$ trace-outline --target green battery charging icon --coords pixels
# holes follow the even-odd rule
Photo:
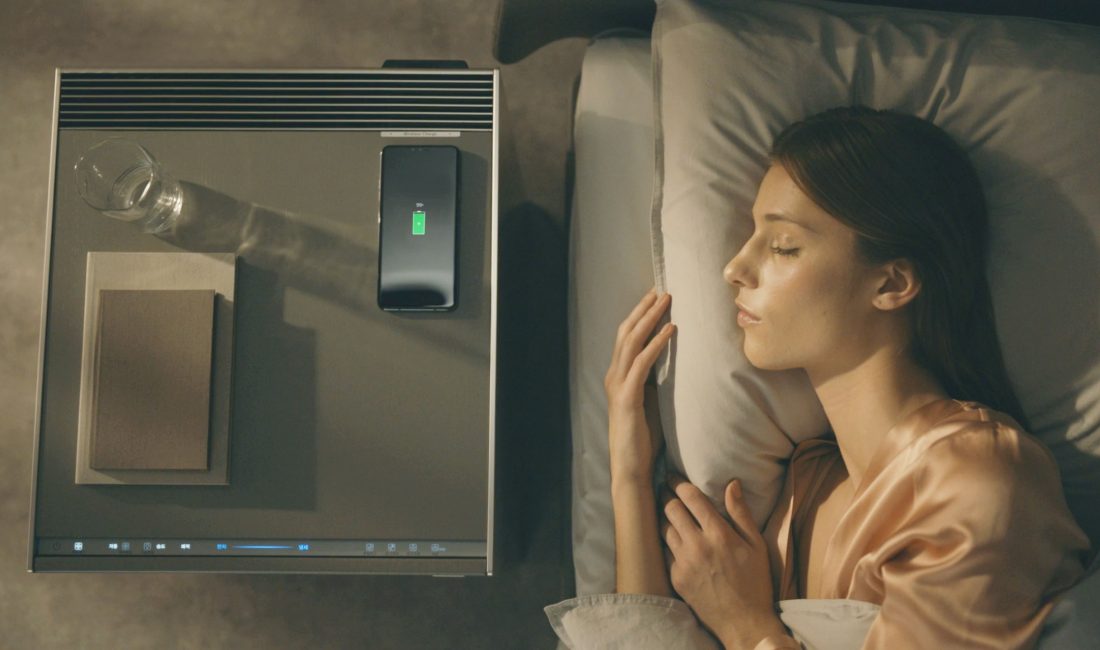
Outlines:
[[[419,210],[415,210],[412,215],[412,235],[424,235],[426,227],[426,212]]]

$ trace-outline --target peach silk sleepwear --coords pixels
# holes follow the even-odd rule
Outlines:
[[[879,604],[881,608],[863,648],[1033,648],[1056,595],[1068,588],[1082,575],[1089,543],[1067,508],[1053,454],[1009,416],[977,402],[941,399],[922,406],[899,422],[880,443],[845,514],[839,519],[824,556],[820,598],[846,598]],[[797,543],[816,501],[824,497],[822,488],[848,476],[837,444],[832,435],[798,443],[791,458],[782,494],[765,527],[776,600],[807,598],[797,590]]]

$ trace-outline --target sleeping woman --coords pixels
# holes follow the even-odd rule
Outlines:
[[[828,417],[830,432],[795,446],[778,504],[762,528],[753,521],[735,476],[725,490],[728,521],[694,485],[673,476],[658,508],[651,475],[661,445],[644,418],[644,380],[676,327],[652,331],[672,300],[651,290],[620,326],[606,382],[618,593],[678,594],[725,648],[799,648],[776,614],[776,601],[788,599],[852,599],[880,605],[864,648],[1033,648],[1054,597],[1081,577],[1090,542],[1068,511],[1053,455],[1034,437],[1004,368],[985,271],[988,239],[987,213],[979,178],[963,150],[940,128],[914,116],[863,107],[840,107],[793,123],[777,136],[752,211],[754,233],[723,269],[724,280],[735,288],[746,357],[754,367],[767,370],[804,368]]]

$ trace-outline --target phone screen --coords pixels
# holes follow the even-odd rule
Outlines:
[[[449,145],[427,145],[421,146],[391,145],[383,148],[381,158],[378,305],[385,311],[449,311],[456,307],[456,281],[459,157],[457,148]]]

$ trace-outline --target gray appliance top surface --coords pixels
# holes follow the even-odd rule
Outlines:
[[[382,538],[485,540],[490,447],[491,253],[493,243],[489,191],[493,142],[489,132],[444,139],[385,138],[375,131],[110,131],[60,130],[58,139],[40,423],[34,534],[38,536],[167,536]],[[77,194],[72,168],[83,151],[105,138],[121,136],[143,144],[172,175],[201,189],[212,204],[232,196],[271,218],[304,225],[314,244],[280,250],[274,245],[237,262],[229,486],[94,486],[73,484],[86,255],[89,251],[180,251],[189,249],[167,243],[89,208]],[[463,180],[460,209],[458,307],[454,312],[403,314],[384,312],[376,305],[379,151],[385,144],[452,144],[460,148]]]

